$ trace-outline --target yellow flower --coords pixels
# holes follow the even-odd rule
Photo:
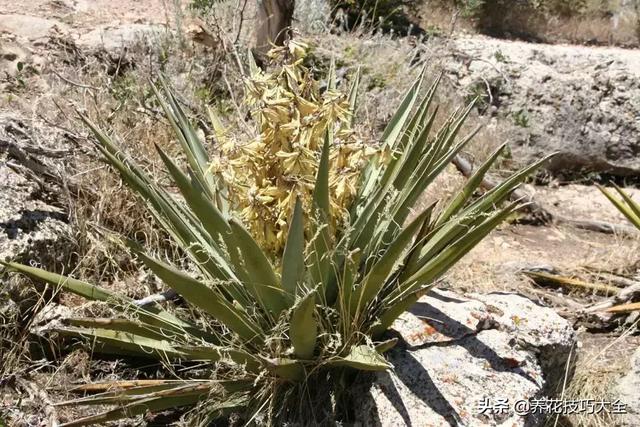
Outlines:
[[[219,121],[213,124],[216,139],[220,148],[219,158],[214,158],[210,169],[226,181],[232,203],[258,243],[276,258],[280,256],[285,244],[290,220],[297,197],[301,200],[304,210],[310,212],[321,151],[328,125],[334,128],[334,144],[330,153],[330,193],[331,227],[338,227],[342,225],[356,191],[356,185],[364,161],[379,153],[378,149],[364,145],[351,126],[351,113],[346,95],[334,89],[320,93],[318,82],[301,63],[309,47],[304,43],[291,40],[286,47],[272,49],[268,56],[279,65],[269,72],[258,71],[246,80],[245,102],[252,110],[252,114],[259,124],[258,137],[244,144],[228,140],[225,130]]]
[[[306,55],[306,51],[308,50],[308,46],[306,43],[294,40],[290,40],[292,41],[289,41],[288,46],[290,53],[297,59],[304,58]]]

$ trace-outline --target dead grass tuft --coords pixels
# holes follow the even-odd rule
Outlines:
[[[591,399],[597,401],[603,400],[612,402],[619,398],[615,388],[619,379],[629,370],[630,356],[639,343],[637,338],[626,334],[616,337],[604,335],[594,335],[583,333],[578,338],[582,343],[581,354],[576,366],[573,378],[564,391],[560,392],[565,400],[578,400]],[[573,414],[567,417],[565,421],[572,425],[602,427],[624,424],[624,415],[610,413],[605,411],[594,414]]]

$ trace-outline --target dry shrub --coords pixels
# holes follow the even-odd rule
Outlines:
[[[28,89],[18,94],[9,107],[32,119],[33,126],[42,126],[48,142],[59,148],[58,136],[72,151],[60,166],[62,181],[57,194],[52,195],[68,214],[71,236],[65,241],[64,260],[45,267],[138,298],[158,291],[155,281],[150,280],[124,249],[107,238],[111,232],[145,242],[145,246],[163,258],[178,259],[181,255],[174,252],[165,235],[152,222],[142,202],[125,188],[122,183],[99,157],[84,126],[77,120],[76,108],[111,130],[118,139],[127,141],[127,149],[160,182],[166,177],[157,170],[161,161],[156,155],[154,143],[173,153],[176,147],[169,124],[163,119],[158,105],[151,100],[148,82],[162,71],[181,94],[181,100],[198,120],[204,121],[204,105],[216,98],[224,100],[217,106],[220,113],[236,117],[230,93],[241,89],[235,59],[229,53],[181,40],[180,34],[167,34],[156,38],[141,39],[116,58],[102,51],[84,52],[74,46],[72,40],[52,39],[46,70],[28,82]],[[22,418],[40,413],[42,408],[25,405],[22,414],[17,408],[20,395],[16,393],[15,378],[34,378],[39,375],[43,383],[57,387],[52,393],[64,393],[57,388],[69,386],[83,373],[60,368],[72,363],[63,355],[55,361],[41,352],[42,343],[35,342],[31,333],[32,322],[50,301],[52,294],[33,291],[33,284],[14,277],[11,283],[0,276],[4,286],[0,293],[0,353],[3,363],[0,373],[0,419],[19,426]],[[56,300],[66,306],[77,308],[82,302],[71,295]],[[36,256],[44,258],[47,252],[64,253],[56,248],[38,248]],[[114,364],[112,379],[122,376],[121,367]],[[6,295],[7,288],[23,293]],[[221,72],[226,68],[226,79],[220,79]],[[100,370],[92,367],[92,375],[100,374]],[[37,375],[31,373],[35,368],[41,369]],[[45,80],[46,84],[37,84],[38,79]],[[2,102],[10,102],[4,96]]]
[[[581,44],[584,43],[600,45],[611,45],[627,47],[637,47],[640,42],[640,35],[638,32],[638,17],[626,15],[617,19],[617,23],[612,22],[612,18],[595,16],[574,17],[566,19],[560,19],[549,23],[545,29],[546,35],[545,39],[555,42],[560,42]]]

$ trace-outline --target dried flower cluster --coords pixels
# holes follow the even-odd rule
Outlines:
[[[330,159],[330,201],[333,227],[340,224],[355,193],[359,174],[368,157],[375,153],[377,149],[365,145],[357,136],[351,126],[351,113],[346,95],[334,89],[320,90],[310,71],[302,63],[307,51],[306,44],[291,42],[285,47],[272,49],[270,59],[278,65],[270,72],[255,70],[246,83],[246,103],[250,106],[252,114],[259,127],[259,135],[253,140],[246,143],[226,140],[220,141],[221,157],[216,160],[213,169],[228,184],[233,205],[240,213],[243,221],[259,244],[270,253],[277,255],[283,250],[289,222],[297,196],[302,201],[305,212],[309,213],[321,151],[327,128],[333,126],[334,136]]]

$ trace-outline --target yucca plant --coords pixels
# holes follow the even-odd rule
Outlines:
[[[179,194],[159,185],[103,131],[82,115],[96,139],[96,147],[129,188],[144,201],[157,222],[192,263],[184,271],[148,253],[138,242],[122,239],[140,261],[199,314],[183,319],[157,305],[140,306],[133,300],[90,283],[12,262],[3,262],[6,268],[105,304],[118,314],[112,318],[72,318],[54,331],[61,335],[85,339],[95,352],[159,359],[169,367],[198,365],[197,371],[182,370],[171,379],[92,384],[80,390],[98,392],[59,405],[113,405],[113,409],[64,424],[77,427],[190,405],[199,425],[235,411],[248,423],[259,418],[269,425],[297,418],[302,407],[294,396],[309,396],[320,382],[344,388],[348,372],[392,369],[382,354],[397,343],[383,334],[396,319],[487,234],[522,205],[515,201],[501,207],[513,189],[543,161],[519,171],[491,190],[474,199],[484,175],[500,155],[503,147],[498,148],[449,202],[413,212],[422,193],[472,139],[474,133],[458,138],[472,105],[456,112],[432,133],[438,108],[431,105],[439,78],[420,100],[425,71],[410,88],[382,134],[380,144],[349,167],[355,183],[350,197],[336,198],[334,178],[340,177],[342,163],[335,161],[336,152],[349,137],[347,130],[356,106],[359,74],[354,75],[348,94],[339,96],[332,67],[326,92],[307,95],[293,89],[309,83],[310,73],[279,69],[287,74],[290,103],[277,103],[281,120],[300,118],[300,104],[346,106],[346,112],[331,116],[314,110],[306,124],[314,127],[303,147],[311,168],[301,172],[302,188],[274,177],[250,176],[264,187],[286,185],[292,197],[280,205],[271,197],[253,199],[274,209],[289,209],[283,247],[260,234],[233,195],[243,192],[220,169],[212,166],[211,147],[205,147],[188,117],[162,79],[153,88],[186,158],[181,166],[160,147],[156,148]],[[269,114],[259,117],[259,136],[248,144],[264,143],[263,138],[277,138],[290,153],[301,148],[299,135],[278,139],[285,129],[268,127]],[[289,66],[301,67],[301,46],[289,50]],[[254,100],[258,114],[274,106],[268,97]],[[270,165],[292,157],[265,150]],[[267,78],[254,67],[253,84]],[[216,133],[222,133],[221,123],[215,123]]]
[[[600,190],[614,205],[634,226],[640,230],[640,204],[632,199],[626,192],[616,185],[614,185],[615,190],[620,197],[619,199],[612,191],[601,186],[597,186]]]

